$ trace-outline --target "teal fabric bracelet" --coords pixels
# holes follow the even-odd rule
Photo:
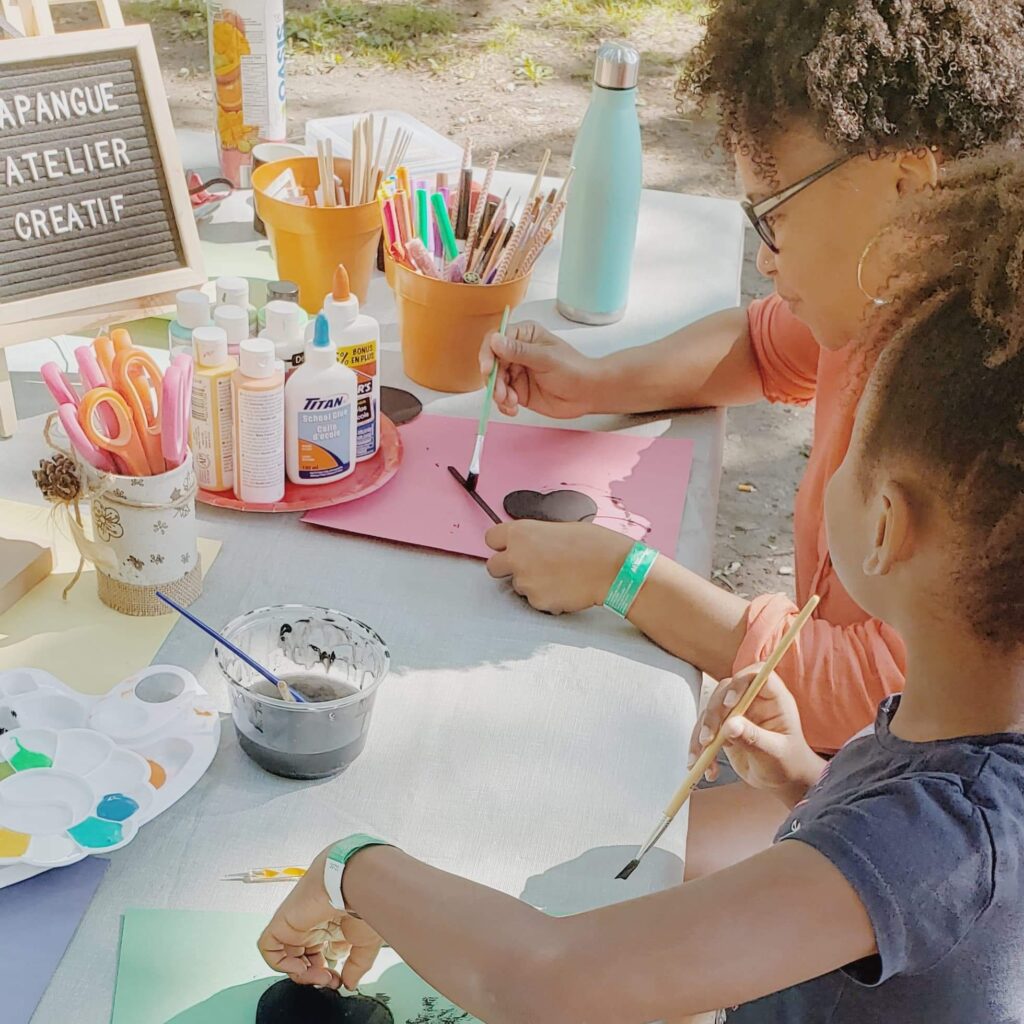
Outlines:
[[[603,605],[622,618],[627,616],[649,574],[658,555],[657,551],[638,541],[631,549],[610,588]]]

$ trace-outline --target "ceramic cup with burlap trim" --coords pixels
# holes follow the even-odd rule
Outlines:
[[[101,473],[79,462],[85,493],[91,507],[84,519],[91,519],[91,536],[72,522],[75,539],[82,555],[95,564],[100,601],[112,608],[127,615],[144,616],[166,614],[168,608],[154,595],[159,588],[185,607],[201,595],[202,581],[195,512],[196,479],[190,452],[181,466],[157,476],[131,477]]]

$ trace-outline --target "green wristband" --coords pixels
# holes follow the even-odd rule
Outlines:
[[[604,606],[622,618],[627,616],[649,574],[658,555],[657,551],[640,542],[636,542],[628,554],[605,599]]]
[[[330,902],[336,909],[345,910],[342,891],[342,880],[345,866],[354,855],[362,850],[372,846],[385,846],[392,845],[385,840],[366,834],[354,834],[334,844],[328,851],[324,869],[324,885]]]

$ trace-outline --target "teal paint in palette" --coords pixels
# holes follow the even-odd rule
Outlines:
[[[131,798],[120,793],[108,794],[102,798],[97,807],[97,814],[99,818],[109,821],[119,822],[127,819],[140,808],[138,803]]]
[[[88,849],[102,849],[116,845],[123,840],[123,827],[119,822],[107,821],[94,817],[90,817],[68,830],[68,834],[81,846]]]

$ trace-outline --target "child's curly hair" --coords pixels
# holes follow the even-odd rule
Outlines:
[[[773,134],[797,121],[806,121],[838,148],[852,152],[935,146],[951,157],[991,143],[1008,141],[1018,136],[1024,123],[1024,3],[1006,0],[717,0],[707,20],[707,32],[691,56],[677,84],[678,100],[718,101],[721,143],[729,150],[741,145],[761,166],[772,169],[768,150]]]
[[[864,414],[866,469],[906,457],[922,469],[963,533],[954,574],[959,585],[957,599],[976,632],[999,649],[1024,646],[1024,153],[998,147],[947,165],[938,188],[909,207],[892,228],[901,240],[902,271],[895,282],[896,299],[873,316],[865,341],[866,349],[880,352]]]

